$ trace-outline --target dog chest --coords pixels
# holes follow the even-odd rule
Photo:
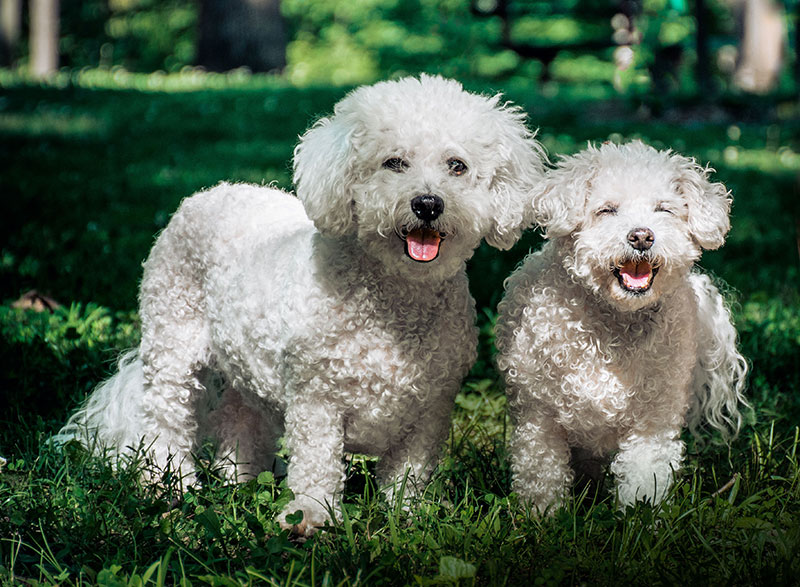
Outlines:
[[[462,379],[474,359],[477,338],[469,299],[440,299],[431,305],[413,303],[411,307],[387,309],[382,307],[368,314],[361,305],[359,315],[352,318],[353,329],[340,333],[336,347],[319,351],[336,357],[331,372],[331,398],[325,398],[343,411],[345,438],[349,450],[377,453],[383,453],[418,424],[433,407],[444,405],[451,406]]]
[[[579,303],[564,304],[550,298],[547,288],[532,296],[531,312],[521,314],[523,320],[519,325],[505,330],[514,333],[514,347],[504,342],[504,348],[527,358],[515,362],[516,379],[524,384],[513,387],[512,405],[524,410],[529,405],[536,405],[555,415],[567,429],[592,429],[599,426],[630,427],[669,406],[676,413],[683,414],[696,353],[695,314],[681,306],[680,310],[665,303],[659,309],[623,315],[603,306]]]
[[[622,321],[615,313],[585,312],[583,319],[575,322],[561,348],[567,352],[565,357],[548,346],[542,358],[550,369],[560,370],[562,376],[554,383],[560,387],[560,395],[550,396],[559,409],[560,417],[572,429],[590,429],[600,426],[612,426],[624,433],[628,430],[647,426],[647,422],[667,418],[681,419],[688,405],[688,392],[696,354],[695,320],[693,314],[676,313],[667,306],[656,311],[639,312]]]

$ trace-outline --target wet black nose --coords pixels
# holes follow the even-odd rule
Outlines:
[[[444,202],[439,196],[428,194],[417,196],[411,200],[411,208],[415,215],[420,219],[429,222],[434,220],[441,215],[444,209]]]
[[[644,251],[650,249],[654,243],[655,237],[654,233],[648,228],[635,228],[628,233],[627,238],[628,241],[633,248],[640,251]]]

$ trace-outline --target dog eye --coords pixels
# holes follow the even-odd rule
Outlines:
[[[382,167],[397,173],[401,173],[405,171],[409,168],[409,164],[404,160],[397,157],[393,157],[388,159],[383,162]]]
[[[465,162],[457,158],[450,158],[447,162],[450,174],[456,176],[460,176],[464,174],[469,169]]]
[[[610,205],[606,205],[595,212],[597,216],[609,215],[613,215],[617,213],[617,207]]]
[[[673,210],[669,209],[666,204],[662,203],[656,207],[656,212],[665,212],[670,214],[673,215],[675,214]]]

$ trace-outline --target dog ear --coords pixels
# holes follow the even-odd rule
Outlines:
[[[704,249],[712,250],[721,247],[730,228],[729,215],[732,201],[729,192],[722,183],[708,181],[708,176],[712,169],[699,166],[694,159],[673,154],[673,160],[678,165],[678,175],[673,186],[686,200],[688,208],[688,219],[689,229],[697,244]]]
[[[303,203],[307,214],[321,233],[332,236],[342,236],[354,227],[351,189],[353,156],[352,139],[353,131],[352,114],[343,110],[342,106],[346,100],[337,105],[334,116],[319,120],[303,134],[294,152],[293,167],[294,173],[293,178],[297,196]]]
[[[548,171],[545,180],[533,195],[532,202],[532,214],[534,223],[545,230],[544,236],[549,239],[567,236],[576,230],[580,225],[593,178],[596,172],[596,166],[594,162],[596,150],[590,146],[588,150],[563,159],[556,168]]]
[[[491,224],[485,238],[489,245],[502,250],[510,249],[521,236],[522,231],[532,225],[531,202],[531,195],[544,179],[544,169],[543,160],[545,156],[543,148],[526,126],[524,113],[518,108],[505,105],[496,105],[492,112],[496,119],[492,127],[499,133],[491,147],[499,156],[500,161],[496,168],[490,186],[493,199],[493,210]],[[491,99],[499,103],[499,95]]]

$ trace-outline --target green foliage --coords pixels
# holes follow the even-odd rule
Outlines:
[[[188,0],[84,0],[80,2],[65,2],[61,4],[61,29],[60,50],[62,57],[62,65],[75,68],[123,66],[131,71],[152,71],[157,70],[176,71],[193,62],[196,42],[197,2]]]
[[[107,309],[90,303],[85,306],[74,302],[69,308],[62,307],[51,313],[43,313],[0,306],[0,387],[0,447],[38,441],[37,436],[63,422],[65,410],[74,407],[76,401],[85,396],[105,373],[118,350],[134,346],[138,337],[138,324],[134,314],[119,312],[114,315]]]
[[[501,17],[492,14],[498,3],[490,0],[281,0],[281,9],[288,34],[287,66],[282,78],[297,86],[344,86],[424,71],[466,79],[537,82],[543,71],[543,63],[525,58],[507,46]],[[561,48],[550,76],[554,81],[580,81],[625,94],[654,90],[661,97],[679,92],[700,93],[694,71],[697,58],[694,39],[697,31],[693,6],[683,0],[652,0],[624,5],[594,0],[517,0],[508,3],[508,39],[515,44],[548,50]],[[62,3],[61,65],[74,70],[88,67],[141,72],[159,71],[174,72],[190,70],[195,61],[201,5],[197,0],[89,0]],[[720,0],[705,1],[711,51],[734,48],[736,27],[730,5]],[[625,40],[615,39],[612,18],[626,6],[636,12],[633,63],[625,70],[616,70],[613,49]],[[712,55],[707,86],[715,91],[728,85],[730,74],[718,71]],[[780,84],[784,91],[793,91],[794,85],[787,67]]]
[[[610,34],[609,18],[582,18],[576,13],[565,13],[546,17],[535,15],[523,15],[516,18],[511,28],[511,37],[513,41],[531,43],[537,45],[554,45],[593,41],[608,41]]]
[[[325,84],[343,85],[371,81],[384,76],[396,76],[410,72],[425,71],[470,77],[493,69],[498,71],[516,67],[516,58],[504,53],[499,62],[494,59],[492,49],[486,46],[488,40],[500,38],[497,23],[478,20],[469,14],[469,0],[410,0],[366,0],[355,2],[316,0],[284,0],[281,6],[293,32],[288,48],[287,78],[297,85]]]

